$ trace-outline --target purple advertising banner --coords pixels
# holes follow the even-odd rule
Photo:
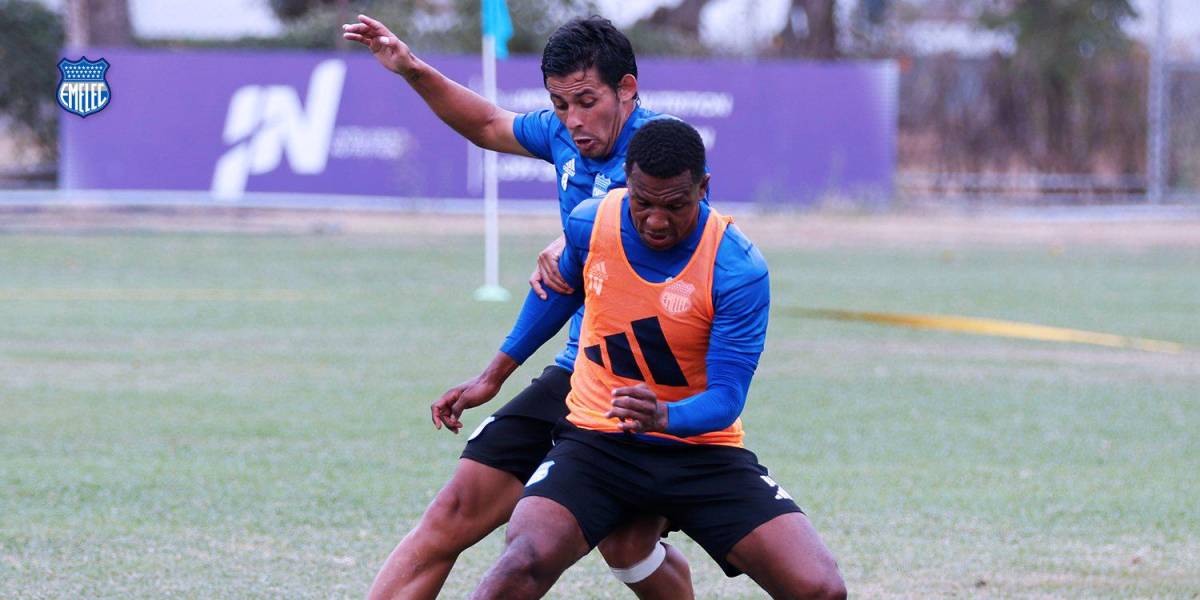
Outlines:
[[[482,197],[481,153],[439,120],[400,77],[384,70],[366,53],[205,51],[93,50],[84,53],[90,60],[106,59],[110,100],[105,108],[84,118],[62,111],[60,185],[67,190],[171,191],[200,192],[214,203],[239,204],[260,196],[303,197],[324,207],[348,203],[353,196],[373,197],[384,206],[402,199],[474,199]],[[646,107],[684,119],[698,128],[709,151],[714,200],[808,204],[825,194],[886,198],[891,192],[895,158],[897,71],[891,62],[812,63],[646,59],[639,61],[641,98]],[[550,107],[536,57],[518,57],[498,63],[498,104],[521,113]],[[498,163],[500,197],[505,200],[554,200],[554,165],[526,157],[501,156]],[[482,77],[478,56],[432,56],[424,58],[447,76],[477,90]]]

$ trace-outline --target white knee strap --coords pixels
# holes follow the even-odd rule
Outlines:
[[[611,570],[614,576],[620,581],[626,584],[631,584],[639,582],[647,578],[659,568],[666,558],[666,546],[660,541],[656,545],[653,551],[644,559],[631,567],[622,569],[612,568]]]

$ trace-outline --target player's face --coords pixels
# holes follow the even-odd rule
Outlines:
[[[630,196],[630,211],[633,222],[642,242],[653,250],[666,250],[686,239],[696,227],[700,201],[707,192],[710,175],[706,173],[700,182],[693,182],[689,170],[670,178],[659,178],[642,173],[639,166],[635,164],[628,177]]]
[[[567,129],[582,155],[591,158],[604,158],[611,154],[613,145],[633,108],[636,91],[636,79],[631,75],[625,75],[616,91],[601,80],[596,67],[561,77],[553,76],[546,78],[546,84],[555,112]]]

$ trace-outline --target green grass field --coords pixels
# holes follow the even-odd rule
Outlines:
[[[380,563],[447,478],[465,438],[432,429],[427,407],[444,389],[473,374],[493,355],[519,304],[478,304],[469,295],[481,278],[480,238],[473,235],[263,235],[196,233],[99,233],[85,234],[0,233],[0,598],[194,598],[361,597]],[[774,300],[769,342],[744,416],[749,445],[807,511],[838,557],[853,597],[1195,598],[1200,590],[1200,245],[1160,247],[1093,242],[1074,244],[802,244],[768,235],[759,242],[771,266]],[[798,306],[967,314],[1173,340],[1191,347],[1179,356],[801,319],[787,310]],[[551,598],[630,598],[594,553],[562,577]],[[745,578],[726,580],[696,545],[674,535],[691,562],[699,598],[757,598],[763,595]],[[443,597],[464,598],[502,548],[500,531],[463,556]],[[504,283],[520,295],[533,257],[549,233],[505,236]],[[515,393],[554,353],[547,347],[513,378],[503,394]],[[482,408],[465,417],[471,428],[489,413]]]

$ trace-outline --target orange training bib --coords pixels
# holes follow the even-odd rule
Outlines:
[[[568,402],[568,420],[580,428],[605,432],[619,432],[618,421],[604,416],[611,408],[613,388],[647,384],[661,402],[676,402],[706,391],[706,364],[713,314],[712,296],[713,272],[718,248],[730,219],[710,209],[696,252],[678,275],[662,283],[650,283],[639,276],[626,258],[621,239],[622,205],[627,189],[610,190],[598,209],[584,270],[585,311]],[[696,444],[710,444],[743,447],[743,432],[740,418],[726,429],[686,438],[659,433],[649,435]]]

